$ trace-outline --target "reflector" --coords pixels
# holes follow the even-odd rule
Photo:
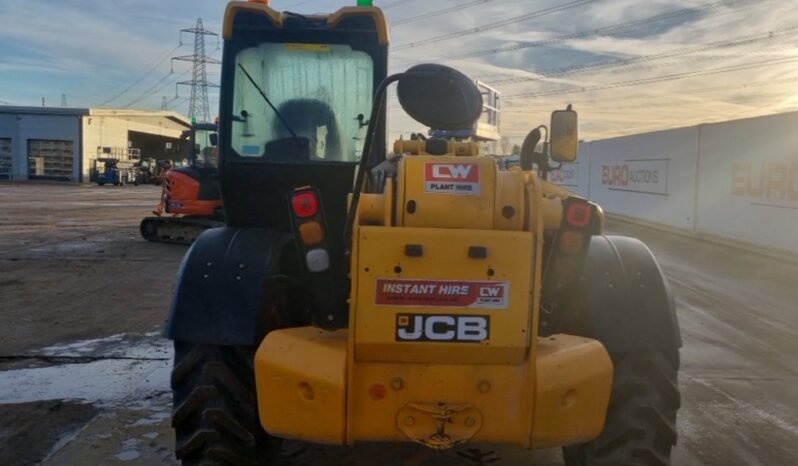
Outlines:
[[[299,227],[299,231],[301,239],[306,246],[313,246],[320,243],[324,237],[324,232],[320,223],[314,220],[303,222]]]
[[[306,262],[308,269],[312,272],[322,272],[328,269],[330,265],[329,255],[326,250],[322,249],[315,249],[310,251],[306,255]]]
[[[558,241],[558,247],[561,252],[568,254],[574,254],[579,252],[582,248],[584,241],[583,236],[581,233],[574,231],[565,231],[560,234]]]

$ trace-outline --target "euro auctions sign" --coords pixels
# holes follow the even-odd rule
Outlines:
[[[435,280],[411,279],[377,279],[376,304],[380,305],[403,306],[448,307],[507,309],[509,301],[509,282],[505,281]]]
[[[668,196],[668,159],[630,159],[618,164],[612,164],[602,165],[602,185],[613,191],[622,191],[634,193],[651,194]]]
[[[480,180],[479,165],[476,163],[438,163],[432,162],[425,164],[425,192],[430,193],[459,194],[470,194],[475,195],[480,193]]]

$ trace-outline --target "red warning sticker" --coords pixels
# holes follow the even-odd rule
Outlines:
[[[376,305],[406,306],[455,307],[507,309],[509,301],[509,282],[505,281],[430,280],[415,279],[377,279]]]
[[[425,164],[425,192],[432,193],[461,194],[480,194],[480,181],[479,164],[475,163],[440,163],[430,162]]]

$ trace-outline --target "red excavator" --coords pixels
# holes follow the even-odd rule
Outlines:
[[[217,127],[216,123],[194,123],[188,136],[189,140],[188,153],[189,165],[180,167],[166,168],[161,199],[152,216],[143,219],[140,225],[141,236],[150,241],[183,244],[190,244],[206,229],[224,225],[222,201],[218,183],[218,170]]]

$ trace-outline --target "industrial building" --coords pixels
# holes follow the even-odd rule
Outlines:
[[[17,180],[40,179],[80,182],[88,182],[92,160],[101,157],[144,159],[151,158],[159,159],[170,158],[179,152],[182,132],[190,129],[191,123],[188,117],[173,111],[160,111],[104,108],[63,108],[0,106],[0,180]]]

